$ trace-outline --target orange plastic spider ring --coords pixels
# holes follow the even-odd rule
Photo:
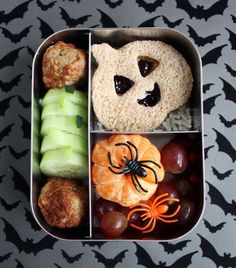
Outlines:
[[[143,231],[143,233],[148,233],[153,231],[155,227],[157,219],[166,223],[171,223],[179,221],[176,219],[170,219],[177,215],[180,209],[180,204],[173,213],[165,215],[169,208],[170,207],[166,204],[162,204],[168,201],[170,201],[179,202],[180,200],[176,198],[167,197],[169,193],[165,193],[155,198],[151,205],[141,203],[131,206],[131,208],[137,207],[139,208],[132,209],[129,213],[127,217],[127,220],[129,220],[132,214],[136,212],[145,212],[139,216],[143,219],[141,220],[144,221],[150,219],[146,225],[142,227],[138,226],[134,224],[131,224],[131,226],[139,230]]]

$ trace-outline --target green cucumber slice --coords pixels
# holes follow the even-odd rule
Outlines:
[[[88,143],[87,139],[77,135],[68,133],[65,132],[57,129],[53,129],[49,131],[47,135],[43,137],[41,148],[41,153],[51,150],[59,149],[59,148],[68,146],[72,148],[74,152],[85,155],[86,157],[88,154]]]
[[[48,134],[50,130],[55,129],[61,130],[65,132],[73,134],[78,135],[87,139],[88,134],[87,131],[87,124],[86,126],[83,122],[80,127],[79,127],[77,123],[78,121],[78,117],[76,116],[48,116],[42,121],[41,130],[41,135],[44,136]]]
[[[48,151],[44,153],[40,164],[40,168],[41,172],[47,176],[56,176],[70,178],[75,178],[80,179],[87,178],[88,176],[88,160],[85,156],[78,154],[74,152],[73,151],[71,147],[64,147],[60,149]]]
[[[39,155],[37,153],[33,152],[32,162],[33,166],[32,164],[33,175],[39,175],[40,173],[39,159]]]
[[[83,105],[81,106],[87,107],[88,105],[88,98],[86,94],[86,93],[83,92],[78,90],[71,91],[71,92],[64,87],[60,88],[57,88],[49,89],[45,95],[42,101],[42,106],[45,106],[51,103],[55,102],[59,102],[64,99],[66,99],[78,105]]]
[[[69,101],[70,100],[63,99],[63,100],[59,102],[51,103],[47,105],[43,108],[42,114],[41,116],[42,120],[49,116],[57,115],[58,116],[76,116],[78,115],[82,117],[84,122],[87,123],[88,121],[88,112],[87,108],[83,107],[84,106],[79,106]]]

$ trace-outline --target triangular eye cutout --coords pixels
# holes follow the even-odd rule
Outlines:
[[[160,63],[156,60],[152,58],[146,56],[142,56],[138,58],[138,62],[139,70],[142,76],[145,77],[151,73],[159,64]]]
[[[117,95],[122,95],[128,91],[134,84],[134,82],[126,77],[118,75],[115,75],[114,78],[114,84]]]

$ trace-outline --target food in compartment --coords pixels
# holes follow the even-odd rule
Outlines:
[[[85,187],[79,185],[78,180],[67,178],[63,178],[53,177],[48,179],[47,183],[42,187],[40,194],[38,198],[38,204],[41,212],[44,218],[48,225],[52,227],[63,228],[69,228],[76,227],[82,224],[85,217],[88,205],[88,193]]]
[[[45,87],[49,89],[54,88],[58,88],[62,87],[66,85],[72,85],[76,84],[87,77],[87,55],[85,50],[77,48],[74,44],[70,43],[66,43],[63,41],[57,41],[56,43],[48,47],[46,51],[43,56],[42,68],[43,74],[43,80]]]
[[[47,176],[55,176],[77,178],[86,178],[88,175],[88,150],[87,127],[88,114],[87,101],[87,96],[82,92],[71,87],[67,91],[67,87],[56,89],[49,89],[42,100],[42,113],[41,117],[42,121],[41,131],[42,137],[43,135],[41,146],[42,159],[40,165],[41,171]]]
[[[142,195],[145,188],[136,188],[133,184],[132,177],[129,173],[127,167],[127,163],[130,159],[134,159],[138,151],[138,157],[136,161],[131,162],[133,166],[140,167],[136,164],[149,159],[152,164],[151,168],[154,168],[155,164],[151,162],[153,158],[158,149],[145,138],[139,135],[128,135],[114,134],[107,139],[98,141],[95,146],[92,152],[92,178],[98,198],[95,200],[93,209],[95,218],[102,233],[107,237],[114,237],[121,236],[124,232],[133,230],[142,234],[147,234],[152,233],[158,235],[174,228],[183,228],[192,223],[197,216],[197,204],[199,199],[200,181],[200,177],[199,173],[201,168],[200,157],[192,157],[192,155],[200,155],[198,134],[184,134],[178,135],[163,145],[162,149],[158,155],[158,160],[154,159],[153,162],[158,161],[158,165],[162,165],[162,153],[166,151],[169,146],[173,146],[178,151],[181,144],[181,154],[183,149],[186,155],[184,160],[186,164],[185,169],[178,169],[178,172],[172,172],[178,163],[179,159],[175,157],[170,157],[168,164],[169,170],[162,169],[163,174],[161,180],[157,182],[156,187],[145,200],[139,200],[127,205],[127,200],[118,201],[117,196],[129,199],[128,194],[124,195],[127,191],[128,186],[130,183],[136,195]],[[153,172],[150,169],[145,178],[136,173],[138,182],[141,183],[145,180],[155,183]],[[108,191],[100,191],[100,187],[104,187]],[[149,170],[144,166],[144,172]],[[155,169],[158,177],[158,169]],[[101,185],[97,187],[98,181]],[[126,169],[128,173],[124,174]],[[127,222],[123,219],[126,218]]]
[[[130,206],[137,203],[142,200],[148,200],[155,192],[157,187],[157,183],[161,181],[164,177],[164,170],[160,160],[160,153],[157,147],[151,143],[148,139],[140,135],[127,135],[122,134],[118,135],[113,135],[107,139],[98,141],[92,151],[92,180],[95,186],[97,193],[104,198],[118,203],[124,206]]]
[[[188,100],[191,94],[193,82],[193,78],[190,66],[181,54],[176,49],[169,45],[160,41],[141,40],[131,42],[118,49],[112,48],[108,43],[96,44],[92,45],[92,52],[98,65],[92,77],[92,99],[94,111],[99,121],[109,130],[128,131],[150,131],[160,126],[170,112],[184,105]],[[107,71],[109,65],[109,72]]]

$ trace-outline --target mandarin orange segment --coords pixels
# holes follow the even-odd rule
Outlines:
[[[92,159],[93,163],[92,170],[92,180],[95,185],[97,193],[102,197],[111,201],[116,202],[124,206],[130,206],[139,202],[148,200],[155,193],[157,186],[155,182],[155,173],[158,181],[161,181],[164,177],[164,169],[160,162],[160,151],[146,138],[136,134],[132,135],[117,134],[111,136],[106,140],[99,141],[95,146],[92,153]],[[145,161],[145,163],[139,162],[141,161]],[[110,162],[108,156],[110,156]]]

